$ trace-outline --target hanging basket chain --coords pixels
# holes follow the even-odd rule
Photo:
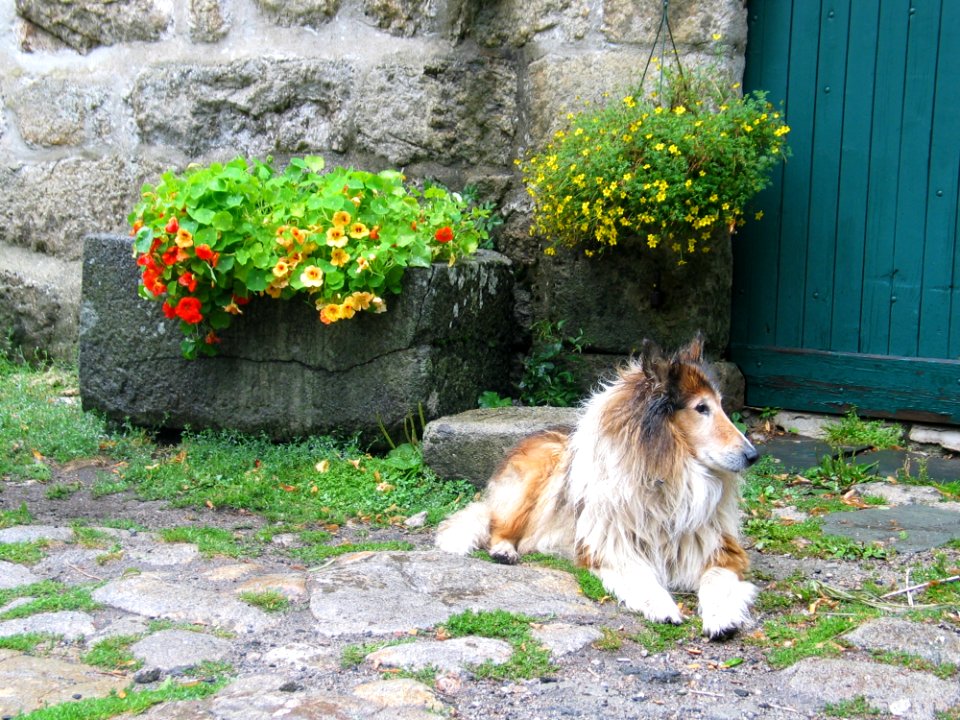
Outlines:
[[[662,10],[660,22],[640,80],[640,90],[643,90],[645,79],[659,41],[660,45],[660,76],[658,86],[658,98],[662,98],[663,83],[664,79],[663,74],[664,61],[667,49],[666,42],[668,37],[676,63],[681,84],[684,83],[684,75],[678,50],[674,40],[669,20],[669,0],[662,0]]]

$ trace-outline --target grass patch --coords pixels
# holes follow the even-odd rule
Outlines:
[[[509,643],[515,652],[505,664],[496,665],[488,661],[471,669],[479,677],[500,680],[514,680],[541,677],[557,672],[551,662],[549,652],[534,639],[531,633],[531,623],[535,622],[534,618],[501,610],[476,612],[468,610],[450,618],[438,628],[438,633],[453,637],[477,636],[501,639]]]
[[[691,621],[678,625],[667,623],[655,623],[647,621],[644,627],[638,632],[628,637],[639,644],[652,654],[662,652],[681,643],[697,639],[701,626],[699,618],[692,618]]]
[[[343,669],[350,669],[360,666],[368,655],[377,651],[385,647],[414,642],[415,638],[411,637],[367,643],[346,645],[341,654],[340,664]]]
[[[239,593],[238,598],[243,601],[268,613],[278,613],[283,612],[289,609],[291,604],[289,599],[281,593],[274,590],[256,591],[252,591]]]
[[[49,546],[49,541],[43,540],[35,540],[37,541],[6,543],[0,543],[0,560],[25,565],[32,565],[42,560],[45,555],[45,551]]]
[[[33,517],[29,512],[26,503],[21,503],[20,507],[14,510],[0,510],[0,529],[21,525],[25,525],[29,524],[33,521]]]
[[[158,533],[161,540],[170,543],[189,543],[197,545],[199,552],[207,557],[218,555],[237,558],[244,556],[251,556],[257,554],[256,549],[241,543],[240,538],[234,533],[225,529],[210,527],[183,526],[172,528],[162,529]]]
[[[56,644],[60,642],[60,636],[46,633],[25,633],[0,637],[0,649],[7,650],[11,650],[27,654],[42,654],[52,649]]]
[[[309,564],[313,564],[334,557],[348,553],[366,551],[412,551],[415,547],[412,543],[404,541],[386,541],[378,542],[345,543],[337,545],[330,545],[316,544],[292,549],[290,554]]]
[[[69,586],[53,581],[48,580],[42,582],[15,588],[0,590],[0,606],[4,606],[13,599],[22,597],[31,598],[31,601],[10,609],[0,615],[0,621],[28,617],[37,613],[73,610],[94,610],[100,607],[91,597],[91,586]]]
[[[859,418],[855,410],[850,410],[839,422],[827,424],[824,429],[827,443],[836,446],[868,446],[880,449],[899,447],[903,437],[903,428],[898,425],[892,425],[879,421],[867,421]]]
[[[74,541],[82,547],[90,549],[106,548],[115,544],[115,538],[107,532],[78,523],[73,523],[72,528],[74,535]]]
[[[911,670],[928,672],[943,680],[947,680],[957,675],[957,667],[950,663],[937,664],[920,657],[906,653],[894,652],[878,652],[873,655],[874,659],[887,664],[901,666]]]
[[[87,652],[81,658],[84,663],[114,671],[137,670],[143,664],[130,651],[130,647],[139,640],[140,636],[114,636],[98,642]]]
[[[602,636],[592,644],[594,648],[603,651],[613,652],[621,649],[623,643],[623,639],[619,632],[603,625],[600,629]]]
[[[178,684],[168,678],[159,688],[146,690],[122,691],[103,698],[86,698],[36,710],[18,717],[18,720],[104,720],[124,713],[136,715],[159,703],[202,699],[211,696],[226,684],[226,678],[218,678],[213,683],[193,681]]]
[[[859,718],[880,716],[885,715],[884,711],[871,706],[864,696],[858,696],[850,700],[846,700],[835,703],[826,703],[822,711],[830,717],[849,718]]]
[[[71,483],[58,483],[51,486],[45,491],[45,497],[49,500],[65,500],[83,488],[81,482],[73,482]]]

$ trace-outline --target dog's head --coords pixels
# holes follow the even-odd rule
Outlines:
[[[638,384],[637,391],[647,396],[640,405],[642,432],[645,440],[661,446],[666,438],[672,438],[688,453],[713,471],[740,472],[754,463],[760,454],[728,417],[722,408],[717,384],[703,361],[703,338],[699,333],[691,343],[672,355],[666,355],[652,342],[645,342],[638,369],[634,366],[633,373]],[[623,378],[629,382],[629,374]]]

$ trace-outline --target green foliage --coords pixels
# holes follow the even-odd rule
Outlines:
[[[573,336],[564,333],[565,319],[555,323],[543,320],[534,324],[532,330],[532,348],[524,360],[522,378],[519,384],[520,398],[524,405],[569,407],[576,404],[581,396],[579,377],[582,366],[581,356],[585,343],[582,331]]]
[[[477,636],[501,639],[510,643],[514,650],[510,660],[498,666],[488,661],[472,669],[478,677],[502,680],[509,679],[513,680],[540,677],[553,673],[556,669],[550,661],[549,652],[535,641],[531,633],[530,623],[535,622],[534,618],[501,610],[476,612],[469,610],[449,618],[437,631],[453,637]]]
[[[367,656],[385,647],[409,643],[414,642],[415,637],[408,637],[389,640],[377,641],[368,643],[347,645],[342,651],[340,664],[342,668],[347,669],[359,667]]]
[[[676,646],[678,643],[692,640],[698,636],[700,624],[699,619],[695,618],[691,622],[675,625],[668,623],[660,623],[646,622],[640,631],[630,636],[631,640],[641,645],[651,653],[659,653]]]
[[[215,693],[225,685],[225,678],[216,678],[213,682],[205,683],[189,682],[181,684],[175,682],[169,677],[159,688],[146,690],[134,690],[114,693],[104,698],[85,698],[43,708],[18,716],[18,720],[103,720],[122,714],[137,715],[149,708],[160,703],[203,699]]]
[[[27,654],[40,654],[53,648],[60,640],[60,636],[53,635],[46,633],[25,633],[0,637],[0,649],[5,650],[11,650]]]
[[[405,541],[386,541],[380,542],[344,543],[337,545],[315,544],[293,549],[291,553],[310,565],[330,558],[354,552],[371,551],[381,552],[386,551],[410,551],[415,549],[413,544]]]
[[[621,649],[623,643],[623,639],[619,632],[603,625],[600,629],[601,633],[601,638],[597,640],[593,643],[593,647],[599,650],[613,652]]]
[[[717,229],[742,225],[746,203],[769,183],[770,172],[789,154],[783,137],[790,129],[760,91],[740,97],[739,84],[731,84],[717,66],[680,72],[664,67],[660,93],[645,96],[640,86],[606,105],[567,115],[567,123],[542,150],[519,162],[525,183],[534,203],[534,231],[553,243],[572,247],[582,245],[587,255],[616,245],[625,236],[641,237],[651,248],[666,245],[682,259],[683,252],[708,251],[711,236]]]
[[[903,428],[898,425],[889,425],[881,421],[866,421],[859,418],[855,409],[851,409],[840,421],[828,424],[825,428],[827,442],[835,446],[847,445],[852,446],[868,446],[880,449],[896,447],[901,444],[903,437]]]
[[[844,649],[838,638],[866,621],[880,614],[878,610],[856,603],[843,603],[838,611],[829,613],[787,613],[764,622],[762,639],[752,635],[749,640],[769,647],[767,658],[769,663],[777,669],[789,666],[806,657],[833,657],[842,653]]]
[[[4,606],[14,599],[22,597],[31,598],[30,602],[19,605],[0,614],[0,621],[28,617],[37,613],[76,610],[90,611],[101,607],[91,598],[91,586],[69,586],[50,580],[9,589],[0,589],[0,607]]]
[[[71,483],[58,483],[49,487],[45,493],[45,497],[50,500],[62,500],[70,497],[82,488],[81,483],[77,482]]]
[[[136,234],[134,245],[142,271],[141,293],[148,298],[162,300],[165,316],[178,319],[186,338],[181,347],[186,357],[216,353],[216,333],[229,326],[253,294],[281,298],[304,294],[326,324],[353,317],[358,311],[385,311],[384,295],[399,293],[406,267],[428,267],[433,261],[449,261],[474,252],[487,237],[492,210],[489,206],[469,208],[462,196],[430,183],[422,189],[406,186],[403,174],[389,170],[377,174],[338,167],[325,171],[322,157],[293,158],[282,173],[267,162],[237,158],[228,163],[192,168],[180,176],[167,171],[157,185],[143,185],[140,201],[128,218]]]
[[[98,642],[88,651],[81,658],[84,663],[109,670],[121,671],[138,669],[143,664],[130,651],[130,647],[139,640],[141,636],[129,635],[109,637]]]
[[[32,565],[40,561],[45,555],[45,550],[49,546],[49,542],[44,540],[10,543],[0,543],[0,560],[25,565]]]
[[[478,397],[478,408],[490,408],[509,407],[513,405],[513,400],[508,397],[504,398],[494,391],[485,391]]]
[[[158,534],[162,541],[170,543],[191,543],[197,545],[198,550],[205,556],[221,555],[231,557],[251,556],[256,554],[256,548],[242,545],[238,536],[231,532],[222,528],[187,526],[161,529]]]
[[[884,711],[876,708],[870,705],[864,696],[860,695],[850,700],[845,700],[834,703],[826,703],[822,711],[827,715],[832,717],[847,718],[858,718],[882,716],[885,715]]]
[[[242,592],[238,595],[239,599],[268,613],[278,613],[286,611],[290,608],[290,600],[280,592],[273,590],[266,590],[257,592]]]
[[[17,509],[11,510],[0,510],[0,529],[11,527],[18,525],[24,525],[29,524],[34,520],[28,509],[26,503],[22,503]]]

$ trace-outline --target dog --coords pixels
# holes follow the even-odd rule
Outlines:
[[[573,432],[545,431],[525,438],[508,455],[491,478],[482,497],[450,517],[439,526],[435,544],[442,550],[463,555],[484,548],[495,561],[513,565],[525,553],[538,552],[563,555],[592,571],[624,606],[656,622],[681,623],[684,617],[669,591],[697,592],[704,636],[724,640],[752,623],[750,609],[758,589],[743,578],[750,562],[739,540],[739,474],[755,462],[759,453],[722,410],[717,384],[703,360],[703,338],[698,334],[690,344],[669,357],[653,343],[646,343],[639,358],[631,360],[583,404]]]

